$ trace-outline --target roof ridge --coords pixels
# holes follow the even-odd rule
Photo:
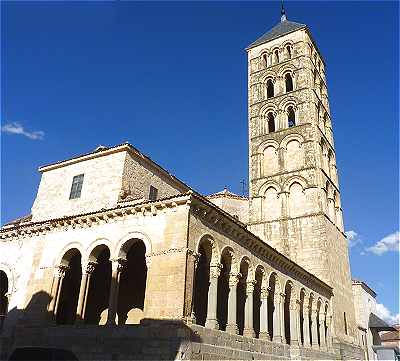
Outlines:
[[[265,33],[255,41],[249,45],[246,49],[249,49],[262,44],[278,38],[285,35],[303,28],[307,28],[306,24],[296,22],[287,20],[285,20],[280,22],[273,27]]]

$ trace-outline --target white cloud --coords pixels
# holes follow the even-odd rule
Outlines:
[[[392,314],[390,310],[389,310],[382,304],[377,303],[376,306],[376,310],[377,316],[381,318],[381,319],[385,321],[390,325],[400,324],[400,313],[394,314]]]
[[[361,238],[359,234],[353,230],[351,230],[344,233],[346,234],[349,244],[349,246],[350,248],[355,246],[356,244],[361,243]]]
[[[22,135],[30,139],[35,140],[42,140],[44,137],[44,132],[42,131],[29,131],[25,130],[23,126],[20,123],[16,122],[10,122],[12,123],[7,123],[3,126],[1,127],[1,131],[5,133],[12,134]]]
[[[393,233],[386,236],[377,242],[372,246],[367,248],[366,249],[367,252],[371,252],[379,256],[385,253],[390,251],[394,251],[399,252],[400,240],[400,235],[399,231]]]

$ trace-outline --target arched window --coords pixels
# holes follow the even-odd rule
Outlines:
[[[268,113],[268,118],[267,116],[268,120],[267,120],[268,122],[268,133],[275,132],[275,122],[274,117],[272,113]]]
[[[288,72],[285,76],[285,80],[286,92],[294,91],[293,90],[293,81],[292,77]]]
[[[269,187],[265,192],[264,196],[263,213],[263,218],[266,220],[275,220],[281,217],[281,200],[279,199],[277,190],[273,187]]]
[[[262,56],[265,68],[266,67],[268,66],[268,56],[265,52]]]
[[[346,335],[348,335],[348,328],[347,323],[346,312],[344,312],[344,330]]]
[[[275,64],[279,63],[279,54],[278,50],[275,50],[274,53],[274,62]]]
[[[289,212],[291,217],[295,217],[303,215],[308,212],[307,211],[307,201],[303,188],[299,183],[295,182],[290,186],[289,191]]]
[[[292,127],[296,125],[295,117],[295,113],[293,108],[291,105],[288,109],[288,127]]]
[[[286,48],[287,58],[290,59],[291,59],[292,56],[291,51],[291,47],[288,45]]]
[[[274,96],[274,85],[271,79],[270,78],[267,82],[267,98],[275,97]]]

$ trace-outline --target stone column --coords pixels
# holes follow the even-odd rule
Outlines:
[[[219,329],[219,326],[217,316],[217,305],[218,283],[218,279],[221,273],[222,265],[218,263],[214,265],[210,265],[210,283],[208,293],[207,319],[206,320],[205,327],[213,329]]]
[[[281,200],[281,217],[283,217],[285,218],[289,216],[289,192],[285,191],[282,191],[277,194],[280,196]]]
[[[201,254],[193,252],[195,253],[192,253],[193,261],[193,270],[192,289],[192,294],[190,308],[190,315],[187,321],[191,324],[196,324],[196,316],[194,310],[194,305],[195,301],[194,298],[195,290],[195,286],[196,272],[200,256],[200,255]]]
[[[250,337],[255,337],[255,334],[253,324],[253,297],[255,282],[254,280],[250,281],[246,281],[246,291],[245,310],[244,327],[243,336]]]
[[[269,288],[267,287],[262,287],[261,290],[261,297],[260,318],[260,331],[259,338],[261,339],[265,339],[270,340],[270,336],[268,330],[268,302]]]
[[[273,321],[273,336],[272,341],[282,343],[283,340],[282,335],[281,319],[282,311],[281,313],[282,303],[282,297],[280,293],[275,293],[274,296],[274,300]]]
[[[312,308],[311,315],[311,324],[312,342],[312,348],[317,349],[319,349],[318,340],[318,332],[317,315],[318,311],[316,308]]]
[[[303,309],[303,325],[304,347],[311,347],[310,335],[309,328],[310,321],[309,314],[309,308],[305,301],[304,300]]]
[[[68,269],[68,266],[61,265],[57,267],[56,267],[53,280],[52,294],[52,298],[49,307],[49,314],[50,312],[52,318],[55,319],[58,309],[59,302],[62,286],[63,280]]]
[[[332,338],[331,331],[332,317],[331,315],[327,315],[326,318],[326,327],[327,325],[326,332],[326,337],[325,337],[327,348],[328,351],[332,351]]]
[[[86,306],[87,301],[87,297],[90,283],[90,279],[97,263],[91,262],[86,265],[86,266],[84,271],[82,275],[80,288],[78,301],[76,323],[80,323],[83,322],[84,318],[84,314]]]
[[[126,259],[115,259],[111,260],[112,264],[112,274],[110,291],[109,302],[107,322],[107,325],[116,325],[115,319],[117,314],[118,300],[119,287],[120,275],[123,269],[126,264]]]
[[[295,299],[291,299],[290,302],[289,306],[290,320],[290,344],[293,346],[297,346],[300,344],[300,340],[299,327],[298,328],[300,310],[299,306],[299,302]]]
[[[228,313],[226,331],[232,334],[238,334],[237,317],[237,286],[239,282],[241,275],[240,273],[230,273],[229,278],[229,284],[228,307]]]
[[[326,350],[327,348],[325,336],[325,324],[324,319],[325,321],[325,315],[323,311],[321,310],[319,314],[319,324],[320,342],[320,347],[322,350]],[[322,306],[321,307],[322,309]]]

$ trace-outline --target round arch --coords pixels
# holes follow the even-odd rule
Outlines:
[[[117,244],[112,253],[113,257],[111,258],[121,258],[125,259],[129,250],[131,246],[139,240],[143,242],[146,250],[145,253],[147,255],[151,254],[152,250],[152,244],[150,238],[145,234],[141,232],[130,232],[120,239]]]
[[[303,187],[303,191],[307,188],[308,184],[305,178],[302,177],[297,175],[293,175],[295,176],[292,176],[286,180],[283,186],[284,191],[289,192],[289,190],[292,184],[294,183],[298,183]]]
[[[67,266],[71,258],[76,252],[77,250],[80,254],[82,258],[83,254],[83,247],[81,243],[76,242],[72,242],[68,244],[67,244],[59,253],[56,259],[54,266],[57,266],[62,265]]]
[[[210,235],[210,234],[206,233],[200,236],[199,239],[196,245],[196,252],[199,253],[200,247],[202,242],[208,242],[210,243],[212,252],[211,257],[211,264],[217,264],[221,258],[221,254],[219,250],[218,244],[214,238]]]

